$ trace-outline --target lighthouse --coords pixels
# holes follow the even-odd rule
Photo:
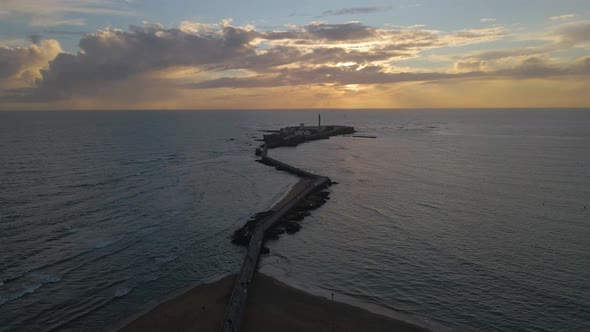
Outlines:
[[[318,129],[322,128],[321,127],[321,115],[319,112],[318,117]]]

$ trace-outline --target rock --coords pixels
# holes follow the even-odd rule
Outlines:
[[[310,215],[311,214],[307,211],[301,211],[297,212],[294,212],[285,217],[289,221],[298,221],[302,220],[306,217]]]
[[[323,191],[319,192],[313,195],[313,196],[323,198],[325,199],[329,197],[330,193],[331,192],[326,191]]]
[[[291,222],[292,223],[288,223],[285,227],[285,229],[288,234],[292,234],[298,232],[301,228],[302,226],[299,224]]]
[[[276,228],[277,229],[272,229],[268,230],[265,234],[265,238],[273,240],[279,239],[279,235],[286,233],[284,229]]]
[[[245,227],[242,227],[242,228],[234,232],[232,236],[232,243],[238,245],[248,246],[252,236],[252,233],[248,231]]]
[[[268,240],[277,240],[279,239],[279,235],[275,234],[265,234],[265,239]]]

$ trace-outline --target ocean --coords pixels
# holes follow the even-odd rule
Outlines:
[[[270,151],[270,156],[332,179],[339,183],[331,188],[331,200],[303,221],[301,232],[268,242],[272,253],[261,261],[261,271],[309,290],[328,290],[341,296],[403,312],[459,330],[476,331],[555,331],[590,330],[590,121],[590,110],[574,109],[459,110],[320,110],[323,124],[353,125],[360,133],[378,138],[338,137]],[[316,122],[318,111],[302,110],[226,111],[162,111],[0,112],[0,331],[92,331],[104,329],[138,312],[177,289],[206,282],[238,271],[245,249],[231,244],[229,236],[253,214],[270,208],[295,184],[298,178],[254,162],[259,130]]]

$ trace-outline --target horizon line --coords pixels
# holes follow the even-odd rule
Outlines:
[[[97,112],[95,111],[104,112],[135,111],[141,112],[142,111],[319,111],[323,110],[328,111],[360,111],[383,110],[388,111],[411,110],[498,110],[548,110],[552,109],[557,110],[590,110],[590,105],[583,107],[443,107],[439,108],[433,107],[405,108],[205,108],[185,109],[181,108],[177,109],[155,109],[146,108],[114,109],[0,109],[0,112]]]

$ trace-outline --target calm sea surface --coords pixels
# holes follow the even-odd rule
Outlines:
[[[322,111],[323,123],[353,125],[363,134],[379,137],[375,139],[341,137],[271,151],[271,156],[334,179],[330,201],[302,222],[302,232],[270,242],[271,254],[262,261],[262,270],[310,288],[325,289],[441,323],[460,330],[485,331],[590,331],[590,110],[397,110],[393,111]],[[230,244],[229,235],[251,215],[271,207],[298,179],[253,161],[259,130],[316,121],[316,111],[245,111],[145,112],[0,112],[0,331],[92,331],[101,329],[135,313],[174,289],[211,280],[239,269],[244,249]]]

